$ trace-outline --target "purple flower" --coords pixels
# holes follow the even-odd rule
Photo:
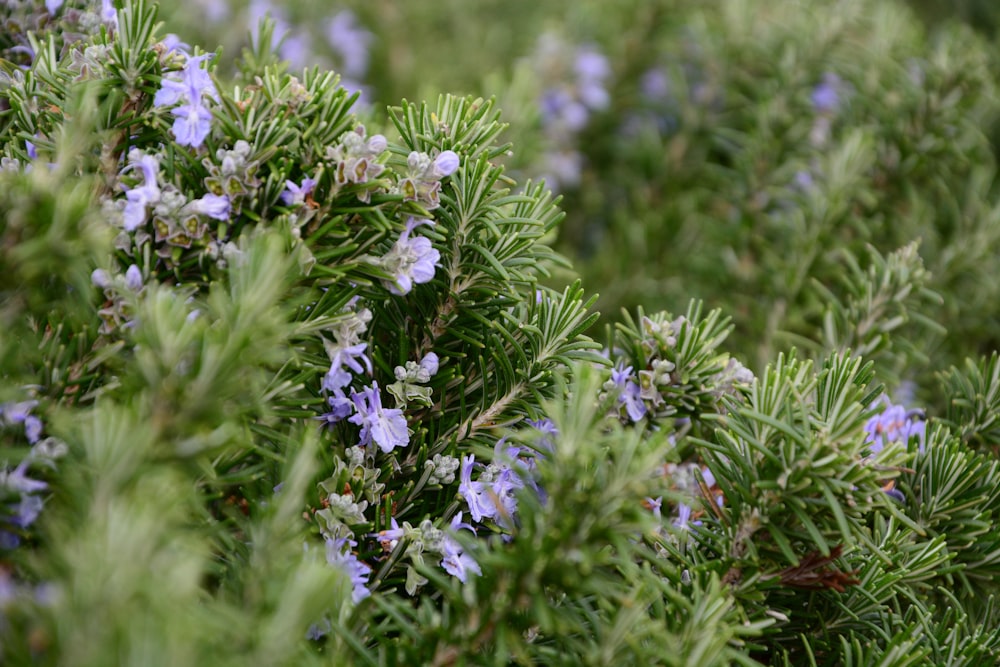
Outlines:
[[[125,284],[127,288],[133,292],[139,292],[143,286],[143,279],[141,271],[137,265],[131,264],[127,270],[125,276]]]
[[[57,10],[64,4],[64,0],[45,0],[46,9],[50,15],[54,15]]]
[[[353,587],[352,600],[355,604],[370,596],[370,592],[367,587],[368,581],[372,570],[367,564],[360,562],[350,548],[356,546],[356,542],[345,538],[326,539],[326,559],[330,565],[341,568],[349,577]]]
[[[429,352],[423,357],[419,363],[419,368],[426,373],[428,377],[432,377],[438,372],[439,366],[439,360],[438,355],[433,352]]]
[[[107,24],[110,24],[113,28],[117,30],[118,26],[117,12],[112,1],[113,0],[102,0],[102,7],[100,16],[102,21]]]
[[[690,519],[692,512],[692,508],[688,505],[684,503],[680,503],[678,507],[678,517],[674,520],[674,524],[678,529],[687,531],[691,530],[690,526],[698,526],[702,525],[702,521],[697,521],[691,522]]]
[[[362,392],[352,394],[357,412],[347,420],[361,426],[360,444],[366,446],[373,442],[386,454],[397,447],[406,446],[409,442],[409,434],[406,419],[401,409],[385,409],[382,405],[378,384],[374,381],[371,387],[364,388]]]
[[[841,86],[841,80],[839,76],[834,73],[827,72],[824,76],[822,82],[815,87],[811,95],[811,99],[815,112],[822,114],[834,114],[838,109],[840,104],[839,93]]]
[[[331,410],[317,418],[327,426],[331,426],[352,414],[354,410],[354,403],[351,398],[346,396],[342,388],[335,388],[333,391],[333,396],[328,397],[327,402],[331,406]]]
[[[176,50],[179,53],[188,54],[190,49],[190,45],[182,41],[179,36],[173,33],[168,33],[163,39],[161,43],[168,53]]]
[[[225,221],[229,220],[231,207],[231,203],[229,197],[225,195],[217,195],[209,193],[198,199],[191,202],[187,205],[187,209],[195,213],[208,216],[214,219]]]
[[[287,205],[292,206],[305,203],[306,198],[314,190],[317,180],[307,177],[302,182],[301,187],[290,180],[286,180],[286,189],[281,195],[281,200]]]
[[[644,505],[652,511],[657,520],[662,519],[662,497],[652,498],[648,497],[644,499]]]
[[[380,531],[371,535],[377,539],[384,551],[390,551],[395,548],[399,541],[405,534],[405,529],[399,527],[398,523],[395,518],[390,518],[390,524],[391,528]]]
[[[575,65],[577,80],[578,94],[582,103],[589,108],[597,110],[606,108],[610,101],[610,97],[604,85],[604,80],[610,75],[611,71],[607,58],[602,54],[591,48],[581,48],[577,54]]]
[[[870,443],[870,450],[873,455],[880,452],[886,444],[898,441],[906,445],[911,437],[919,438],[919,451],[923,451],[926,424],[923,420],[923,412],[919,410],[906,410],[902,405],[893,405],[888,398],[884,397],[885,408],[882,413],[871,418],[866,424],[865,429],[867,434],[866,442]]]
[[[218,102],[219,96],[214,84],[208,72],[200,67],[202,62],[213,57],[214,53],[207,53],[199,56],[189,57],[180,72],[172,72],[162,79],[160,88],[154,97],[153,105],[157,107],[168,106],[184,101],[190,104],[199,105],[203,95],[207,95]]]
[[[211,130],[211,122],[212,116],[211,112],[199,103],[182,105],[172,110],[171,114],[177,117],[172,127],[178,145],[196,147],[200,146]]]
[[[201,62],[215,55],[210,53],[194,57],[189,57],[180,73],[173,73],[162,79],[160,89],[154,97],[153,106],[158,107],[171,105],[184,102],[183,106],[173,109],[171,113],[177,117],[173,125],[172,130],[179,145],[196,147],[200,146],[210,131],[211,112],[201,104],[204,94],[218,101],[219,95],[208,72],[200,67]]]
[[[21,528],[26,528],[32,524],[38,517],[43,507],[43,500],[38,495],[22,495],[20,503],[10,506],[14,511],[14,515],[10,521]]]
[[[0,472],[0,487],[4,487],[11,491],[23,494],[29,494],[46,489],[48,487],[47,483],[29,478],[25,475],[29,461],[25,459],[12,471],[5,471]]]
[[[431,173],[434,178],[443,178],[452,174],[457,170],[460,164],[459,156],[454,152],[450,150],[446,150],[441,153],[433,160]]]
[[[452,537],[446,534],[442,541],[443,557],[441,563],[442,567],[450,574],[458,578],[464,584],[470,572],[478,576],[482,574],[481,568],[475,560],[465,552],[461,545]],[[469,524],[462,522],[463,513],[459,512],[453,518],[450,524],[451,531],[456,532],[461,529],[467,529],[475,533],[475,529]]]
[[[489,492],[486,485],[481,482],[471,480],[471,472],[476,458],[471,454],[462,458],[460,470],[460,481],[458,492],[465,500],[469,508],[470,513],[474,521],[481,523],[484,518],[492,518],[496,516],[497,509]]]
[[[433,246],[430,240],[421,236],[409,237],[417,226],[424,224],[434,224],[429,220],[410,218],[400,237],[389,252],[382,259],[383,265],[393,273],[395,280],[386,286],[393,294],[402,295],[409,293],[414,284],[426,283],[433,279],[436,267],[440,260],[440,253]]]
[[[126,190],[126,197],[127,202],[124,209],[124,229],[129,232],[133,231],[146,222],[147,207],[160,202],[161,194],[157,181],[159,173],[159,163],[155,156],[142,154],[135,150],[129,157],[130,163],[123,171],[137,167],[142,171],[144,179],[143,185]]]
[[[641,388],[632,378],[632,366],[622,368],[623,364],[612,370],[611,379],[619,391],[618,400],[619,405],[625,405],[626,411],[629,417],[633,422],[637,422],[646,414],[647,408],[640,396]]]
[[[540,432],[541,436],[537,441],[538,448],[546,452],[550,453],[555,450],[555,444],[554,437],[559,435],[559,430],[549,418],[543,418],[539,420],[527,420],[527,424]]]
[[[367,370],[368,374],[372,372],[372,362],[364,352],[368,344],[363,342],[349,346],[336,348],[331,361],[331,366],[323,381],[323,389],[332,392],[340,388],[348,386],[352,379],[351,374],[344,370],[345,366],[352,371],[359,374]],[[359,363],[358,358],[365,364]]]

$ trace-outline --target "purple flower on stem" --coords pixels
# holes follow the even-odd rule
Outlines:
[[[48,487],[47,483],[40,481],[31,479],[26,476],[27,467],[29,462],[26,458],[12,471],[0,471],[0,487],[5,488],[11,491],[23,494],[29,494],[46,489]]]
[[[358,375],[367,369],[368,374],[372,372],[372,362],[364,352],[368,344],[363,342],[354,345],[338,347],[332,357],[330,369],[324,378],[323,389],[331,392],[349,385],[352,379],[351,374],[344,370],[345,366]],[[358,360],[363,361],[364,367]]]
[[[870,450],[873,455],[880,452],[887,443],[900,442],[905,445],[912,436],[918,438],[919,444],[919,451],[923,451],[926,424],[923,420],[923,412],[919,410],[906,410],[902,405],[893,405],[887,398],[883,398],[886,406],[882,413],[871,418],[866,424],[865,429],[867,433],[866,442],[870,443]]]
[[[133,292],[139,292],[143,286],[143,280],[142,273],[138,266],[132,263],[127,270],[125,276],[125,284],[127,288]]]
[[[440,179],[451,175],[457,170],[460,164],[460,160],[458,156],[454,151],[447,150],[442,152],[433,160],[431,174],[432,178]]]
[[[619,391],[618,398],[618,405],[625,405],[626,411],[629,417],[633,422],[637,422],[646,414],[647,408],[640,395],[641,390],[638,384],[632,378],[633,370],[631,366],[627,367],[620,366],[612,370],[612,381]]]
[[[360,444],[366,446],[373,442],[385,453],[391,452],[394,448],[409,445],[409,434],[406,419],[401,409],[385,409],[382,405],[378,384],[374,382],[371,387],[364,388],[362,392],[352,394],[357,412],[347,420],[361,426]]]
[[[20,503],[10,506],[14,511],[14,515],[10,521],[21,528],[27,528],[37,519],[43,507],[43,500],[38,495],[22,495]]]
[[[306,177],[302,182],[301,187],[290,180],[286,180],[286,189],[281,195],[282,202],[289,206],[299,205],[305,203],[307,196],[312,193],[317,183],[315,179]]]
[[[441,563],[442,567],[450,574],[458,578],[464,584],[470,572],[478,576],[482,574],[480,566],[462,547],[454,538],[446,534],[442,541],[443,557]],[[456,532],[461,529],[467,529],[475,533],[475,529],[469,524],[462,522],[463,513],[459,512],[453,518],[450,524],[451,531]]]
[[[210,131],[211,112],[202,103],[202,99],[205,94],[218,102],[219,96],[208,72],[200,67],[201,62],[215,54],[204,54],[200,56],[189,57],[180,73],[174,73],[163,78],[160,89],[154,97],[153,106],[158,107],[171,105],[184,102],[182,106],[173,109],[171,113],[176,117],[172,130],[179,145],[199,147]]]
[[[357,556],[349,549],[357,545],[355,541],[344,538],[326,539],[326,559],[330,565],[341,568],[349,577],[353,587],[352,600],[355,604],[370,596],[371,592],[367,588],[368,581],[371,573],[371,568],[357,559]]]
[[[225,195],[217,195],[209,193],[198,199],[191,202],[187,205],[187,209],[195,213],[203,215],[219,220],[225,221],[229,220],[231,207],[231,203],[229,197]]]
[[[410,236],[416,227],[425,224],[434,224],[430,220],[410,218],[403,232],[392,248],[382,259],[382,263],[394,276],[394,282],[386,284],[392,294],[403,295],[410,292],[414,284],[426,283],[433,279],[436,267],[440,261],[440,253],[433,246],[429,238],[418,236]]]
[[[472,469],[475,462],[475,456],[470,454],[462,458],[460,469],[460,481],[458,492],[465,500],[469,508],[470,513],[474,521],[481,523],[484,518],[492,518],[496,516],[497,509],[487,485],[479,481],[473,482],[471,478]]]
[[[325,413],[316,419],[320,420],[325,426],[332,427],[332,425],[341,421],[350,415],[354,412],[354,404],[353,400],[345,395],[343,389],[338,387],[333,390],[333,395],[326,399],[331,408],[329,412]]]
[[[371,535],[373,537],[375,537],[382,547],[383,551],[392,551],[397,545],[399,540],[403,538],[405,534],[405,529],[401,528],[395,518],[390,518],[390,529],[385,529]]]
[[[146,222],[147,207],[160,202],[161,192],[157,181],[159,173],[159,163],[155,156],[142,154],[136,150],[128,156],[131,164],[122,171],[137,167],[142,171],[144,179],[143,185],[126,190],[126,204],[124,210],[124,229],[129,232],[133,231]]]

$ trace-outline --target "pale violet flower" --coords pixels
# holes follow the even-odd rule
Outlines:
[[[633,378],[633,370],[631,366],[627,367],[620,366],[612,370],[612,381],[619,391],[617,404],[625,406],[627,415],[632,422],[637,422],[646,414],[647,408],[640,395],[640,388]]]
[[[129,155],[130,164],[122,172],[138,167],[142,171],[144,183],[140,186],[126,190],[126,203],[123,213],[124,229],[129,232],[133,231],[146,222],[147,208],[160,202],[161,192],[157,181],[159,173],[159,163],[155,156],[142,154],[140,151],[134,150]]]
[[[224,195],[217,195],[209,193],[200,198],[189,203],[186,208],[190,211],[216,219],[225,221],[229,219],[230,215],[231,205],[230,199]]]
[[[336,347],[333,351],[330,368],[323,381],[323,389],[330,392],[349,386],[353,376],[344,367],[357,374],[361,374],[367,369],[368,374],[372,372],[372,362],[365,353],[368,343],[362,342],[353,345]]]
[[[371,572],[370,566],[358,560],[357,556],[350,549],[355,546],[357,542],[344,538],[326,540],[326,559],[329,564],[343,570],[349,577],[352,584],[352,601],[356,604],[371,595],[367,587],[368,582]]]
[[[383,452],[387,453],[398,447],[403,447],[409,444],[409,432],[405,416],[400,408],[386,409],[382,405],[378,384],[374,381],[372,386],[364,388],[361,393],[351,394],[357,412],[347,420],[361,426],[360,444],[365,446],[374,442]]]
[[[431,173],[432,177],[440,179],[453,174],[458,168],[460,164],[460,160],[458,156],[454,151],[447,150],[442,152],[433,160]]]
[[[427,283],[432,280],[440,260],[440,253],[433,246],[429,238],[418,236],[410,236],[416,227],[425,224],[434,224],[429,220],[410,218],[396,243],[382,259],[383,266],[394,276],[394,280],[386,285],[392,294],[403,295],[409,293],[415,284]]]
[[[281,197],[282,202],[289,206],[299,205],[305,203],[307,196],[311,194],[318,182],[314,179],[306,177],[300,186],[290,180],[286,180],[286,190],[282,192]]]
[[[469,574],[481,575],[482,571],[478,564],[463,548],[454,538],[446,534],[442,542],[443,558],[441,562],[442,567],[450,574],[465,583]],[[459,512],[452,520],[450,524],[451,531],[456,532],[461,529],[467,529],[475,533],[475,529],[469,524],[462,522],[463,513]]]
[[[128,289],[134,292],[139,292],[143,286],[143,280],[142,273],[138,266],[132,263],[127,270],[125,276],[125,284]]]
[[[462,457],[460,472],[460,481],[458,492],[466,502],[473,520],[480,524],[486,518],[494,518],[497,514],[497,509],[488,485],[478,481],[472,481],[471,476],[473,467],[475,463],[475,458],[472,454]]]

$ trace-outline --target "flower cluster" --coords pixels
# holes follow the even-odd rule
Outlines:
[[[541,497],[545,497],[535,478],[535,458],[543,455],[527,447],[507,444],[506,438],[501,438],[495,445],[492,462],[487,465],[477,464],[473,454],[462,457],[458,493],[466,501],[472,520],[479,523],[489,519],[509,533],[515,528],[515,516],[517,512],[517,499],[514,493],[519,489],[530,488]],[[474,482],[472,475],[475,468],[481,469]]]
[[[350,386],[356,375],[372,372],[372,363],[366,353],[367,343],[361,340],[371,316],[371,312],[363,308],[357,311],[349,310],[332,332],[336,340],[325,345],[332,364],[321,382],[330,410],[318,418],[329,428],[344,420],[361,427],[358,444],[362,447],[377,446],[384,454],[409,444],[409,431],[405,415],[400,407],[384,408],[381,389],[376,381],[358,391]],[[427,404],[430,400],[430,389],[422,386],[437,372],[439,364],[438,356],[431,351],[418,362],[409,362],[406,367],[397,367],[396,372],[397,382],[390,386],[390,392],[395,398],[398,406],[405,406],[408,400],[417,400]],[[350,395],[345,392],[350,387]]]
[[[355,129],[343,134],[336,145],[327,147],[325,158],[334,176],[334,183],[337,190],[355,185],[358,200],[368,203],[372,189],[379,188],[382,184],[373,181],[383,173],[385,166],[379,161],[387,148],[387,140],[383,135],[377,134],[367,138],[365,126],[359,124]]]
[[[460,159],[454,151],[446,150],[432,158],[427,154],[416,151],[412,151],[407,158],[408,175],[397,183],[397,191],[404,196],[404,200],[420,202],[428,212],[440,206],[439,197],[442,179],[454,173],[460,165]]]
[[[5,463],[0,464],[0,498],[4,503],[5,510],[0,518],[0,549],[12,549],[19,545],[25,530],[35,522],[43,509],[44,501],[41,493],[48,489],[48,483],[30,476],[30,468],[37,465],[54,469],[56,460],[68,452],[65,444],[53,438],[42,438],[44,427],[42,420],[31,412],[37,407],[37,401],[30,400],[18,402],[0,404],[0,427],[14,430],[32,445],[30,453],[12,468]]]
[[[180,72],[172,72],[163,78],[160,89],[155,96],[153,102],[154,107],[172,106],[182,102],[170,112],[176,117],[172,130],[178,145],[199,148],[211,130],[212,113],[203,103],[203,97],[208,97],[218,102],[220,98],[213,82],[207,71],[201,68],[201,63],[213,57],[211,53],[197,56],[187,56],[186,61]]]
[[[228,221],[232,213],[234,199],[222,192],[209,192],[192,200],[171,183],[163,183],[159,155],[149,154],[133,148],[128,155],[128,164],[122,169],[119,178],[126,197],[121,211],[122,227],[127,234],[135,233],[134,240],[126,236],[119,239],[119,246],[126,250],[144,245],[151,237],[146,228],[152,212],[153,239],[157,245],[157,255],[167,259],[172,258],[178,249],[187,249],[195,245],[206,247],[216,245],[207,220]],[[212,187],[219,178],[213,176],[206,179],[206,187]],[[141,180],[137,181],[129,174],[136,169],[141,174]],[[221,153],[229,154],[233,152],[219,149]]]

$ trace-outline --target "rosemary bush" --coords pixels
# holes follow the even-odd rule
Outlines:
[[[0,373],[0,655],[5,664],[100,665],[358,664],[983,665],[999,659],[1000,537],[993,524],[1000,509],[1000,360],[994,355],[936,367],[940,410],[892,404],[883,387],[899,378],[892,360],[919,358],[897,335],[901,320],[930,298],[916,244],[886,253],[840,244],[844,289],[817,292],[830,302],[807,346],[772,354],[756,375],[727,350],[730,317],[694,299],[672,313],[637,308],[622,315],[601,343],[591,340],[595,300],[578,280],[560,291],[546,285],[568,262],[550,246],[563,215],[546,185],[508,177],[501,119],[492,99],[444,95],[434,104],[399,103],[382,127],[351,112],[357,97],[318,67],[290,73],[270,52],[274,24],[266,21],[229,78],[217,74],[215,56],[164,35],[152,3],[136,0],[116,9],[109,3],[7,3],[5,19],[27,30],[9,33],[0,81]],[[585,83],[597,83],[600,59],[590,58]]]

